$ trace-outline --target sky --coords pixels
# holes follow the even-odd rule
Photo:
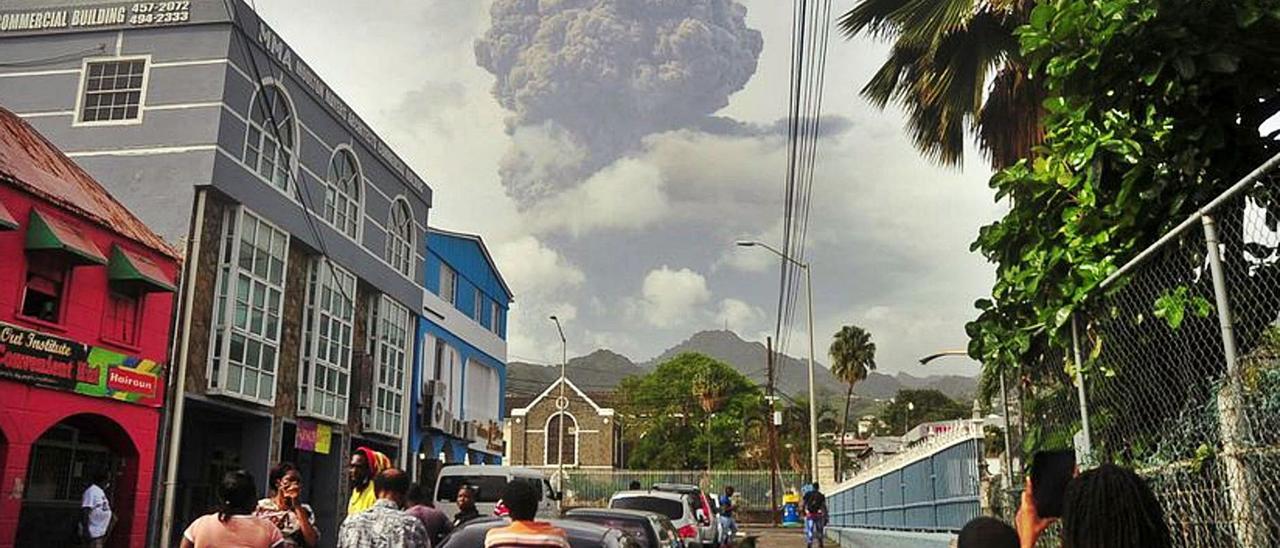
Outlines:
[[[563,319],[570,357],[605,347],[641,362],[701,330],[729,328],[749,340],[762,340],[774,330],[778,283],[778,259],[758,248],[736,248],[734,240],[756,239],[780,244],[787,144],[777,128],[785,122],[790,81],[791,3],[774,0],[541,0],[383,0],[374,10],[364,3],[329,0],[255,0],[262,17],[430,184],[435,196],[428,222],[437,228],[481,234],[515,295],[508,322],[509,359],[556,364],[561,346],[549,314]],[[806,253],[812,267],[818,361],[841,325],[856,324],[869,330],[876,345],[878,369],[888,372],[975,374],[977,365],[961,357],[917,366],[919,356],[966,346],[964,324],[975,316],[973,302],[989,293],[994,267],[968,249],[978,230],[1003,212],[986,183],[991,172],[977,154],[966,157],[963,169],[933,165],[915,153],[896,109],[879,110],[857,93],[885,57],[886,44],[831,34],[826,69],[823,136],[817,155]],[[787,353],[803,357],[808,348],[802,300]],[[609,4],[646,5],[653,13],[619,15]],[[854,0],[836,0],[832,15],[845,12]],[[519,13],[519,9],[541,5],[543,13]]]

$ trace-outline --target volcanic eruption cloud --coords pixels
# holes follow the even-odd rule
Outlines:
[[[592,174],[639,147],[644,136],[684,128],[699,128],[713,122],[711,114],[727,105],[729,95],[741,89],[755,72],[763,43],[761,33],[745,25],[746,7],[733,0],[495,0],[491,8],[491,29],[474,44],[477,63],[496,77],[492,95],[510,114],[505,123],[513,141],[499,168],[506,191],[522,209],[573,187]]]

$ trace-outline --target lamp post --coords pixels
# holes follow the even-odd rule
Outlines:
[[[817,418],[815,385],[814,330],[811,269],[809,263],[801,262],[788,256],[768,244],[758,241],[739,241],[735,244],[742,247],[761,247],[775,254],[780,258],[797,266],[805,272],[807,301],[809,354],[808,361],[808,386],[810,433],[810,469],[811,481],[817,478],[818,454]]]
[[[557,316],[552,315],[548,318],[555,323],[562,343],[562,358],[560,371],[559,392],[556,404],[559,415],[557,422],[558,436],[557,461],[557,490],[563,493],[564,475],[563,451],[565,432],[564,415],[568,406],[568,401],[565,395],[567,356],[567,342],[560,322]]]
[[[1000,388],[1004,427],[1002,428],[1004,441],[1004,468],[1003,472],[1006,488],[1012,488],[1012,460],[1011,456],[1009,410],[1007,393],[1004,374],[1001,370],[1000,377]],[[921,365],[925,365],[932,361],[942,357],[953,356],[968,356],[968,352],[963,350],[948,350],[923,357],[919,361]]]

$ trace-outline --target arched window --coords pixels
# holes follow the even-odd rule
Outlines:
[[[244,163],[281,190],[288,191],[296,142],[294,128],[293,110],[285,93],[277,85],[267,84],[259,89],[250,105],[249,122],[245,141]]]
[[[574,466],[578,465],[577,450],[579,436],[576,418],[567,413],[555,413],[548,419],[545,429],[544,464],[549,465],[557,465],[561,463],[556,454],[560,446],[561,424],[563,420],[563,428],[564,442],[561,454],[565,465]]]
[[[390,217],[387,226],[387,247],[386,254],[389,262],[393,268],[402,274],[412,277],[413,273],[412,267],[414,254],[413,246],[414,236],[413,216],[408,202],[402,197],[397,197],[391,204]]]
[[[326,190],[324,206],[324,218],[335,227],[353,239],[357,238],[357,229],[360,219],[361,175],[355,155],[349,148],[339,148],[333,154],[326,179]]]

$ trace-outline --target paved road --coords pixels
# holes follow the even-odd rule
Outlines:
[[[752,535],[760,535],[756,547],[763,548],[805,548],[803,530],[799,528],[784,529],[780,528],[766,528],[747,526],[743,529]],[[834,543],[827,543],[828,546],[834,546]]]

